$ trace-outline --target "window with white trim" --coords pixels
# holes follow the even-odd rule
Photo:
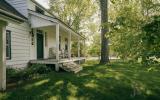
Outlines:
[[[65,38],[65,51],[68,51],[68,38]]]
[[[8,30],[6,32],[6,59],[9,60],[11,59],[11,32],[12,31]]]

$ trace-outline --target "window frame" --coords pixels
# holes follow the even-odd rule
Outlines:
[[[62,43],[62,36],[59,36],[59,48],[60,52],[62,49],[61,45],[62,47],[61,41]]]
[[[6,30],[6,60],[11,60],[12,56],[10,55],[12,54],[11,51],[11,31],[10,30]],[[7,49],[8,46],[8,51]],[[7,34],[8,34],[8,35],[7,36]],[[9,39],[8,40],[8,38],[9,38]],[[8,42],[7,43],[7,41],[8,41]],[[8,55],[8,56],[7,57],[7,55]]]
[[[45,38],[45,47],[48,47],[48,36],[47,32],[44,32]]]
[[[68,42],[69,42],[67,37],[66,39],[65,37],[65,51],[68,51]]]
[[[45,13],[45,11],[39,7],[37,6],[35,6],[35,11],[40,14],[44,15]]]

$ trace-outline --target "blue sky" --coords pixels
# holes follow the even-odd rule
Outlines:
[[[46,8],[49,8],[48,4],[49,0],[35,0],[38,2],[43,6]]]

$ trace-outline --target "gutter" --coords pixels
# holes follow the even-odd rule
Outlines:
[[[0,8],[0,13],[1,13],[6,16],[11,17],[16,20],[21,21],[19,22],[23,22],[27,20],[27,18],[25,19],[15,15],[11,13],[5,11],[1,9]]]

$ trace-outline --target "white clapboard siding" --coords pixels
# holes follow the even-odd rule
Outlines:
[[[27,8],[28,10],[27,1],[28,0],[5,0],[10,4],[23,15],[26,17],[28,17],[28,13]]]
[[[10,24],[10,27],[8,28],[14,28],[16,31],[17,27],[21,27],[21,29],[17,28],[20,30],[24,31],[28,31],[29,26],[28,25],[28,23],[25,23],[21,24]],[[28,27],[26,27],[27,25]]]
[[[28,63],[30,59],[30,44],[31,46],[30,42],[31,44],[30,40],[31,42],[30,37],[30,30],[31,30],[28,23],[18,24],[13,24],[9,23],[6,29],[11,31],[11,60],[7,60],[6,64],[8,65],[6,66],[15,67],[19,67],[17,68],[25,67],[26,67],[26,66]]]
[[[17,65],[22,64],[20,65],[25,64],[25,65],[28,64],[28,61],[21,59],[22,60],[17,60],[11,61],[6,63],[7,66],[10,66],[14,68],[15,67],[17,67],[14,65]],[[21,67],[25,67],[27,66],[23,66]],[[17,63],[15,63],[15,62],[16,62]]]
[[[22,64],[18,64],[13,68],[22,69],[23,69],[28,66],[28,64],[24,63]],[[10,68],[12,68],[12,66],[7,66]],[[24,65],[25,67],[23,67]]]

